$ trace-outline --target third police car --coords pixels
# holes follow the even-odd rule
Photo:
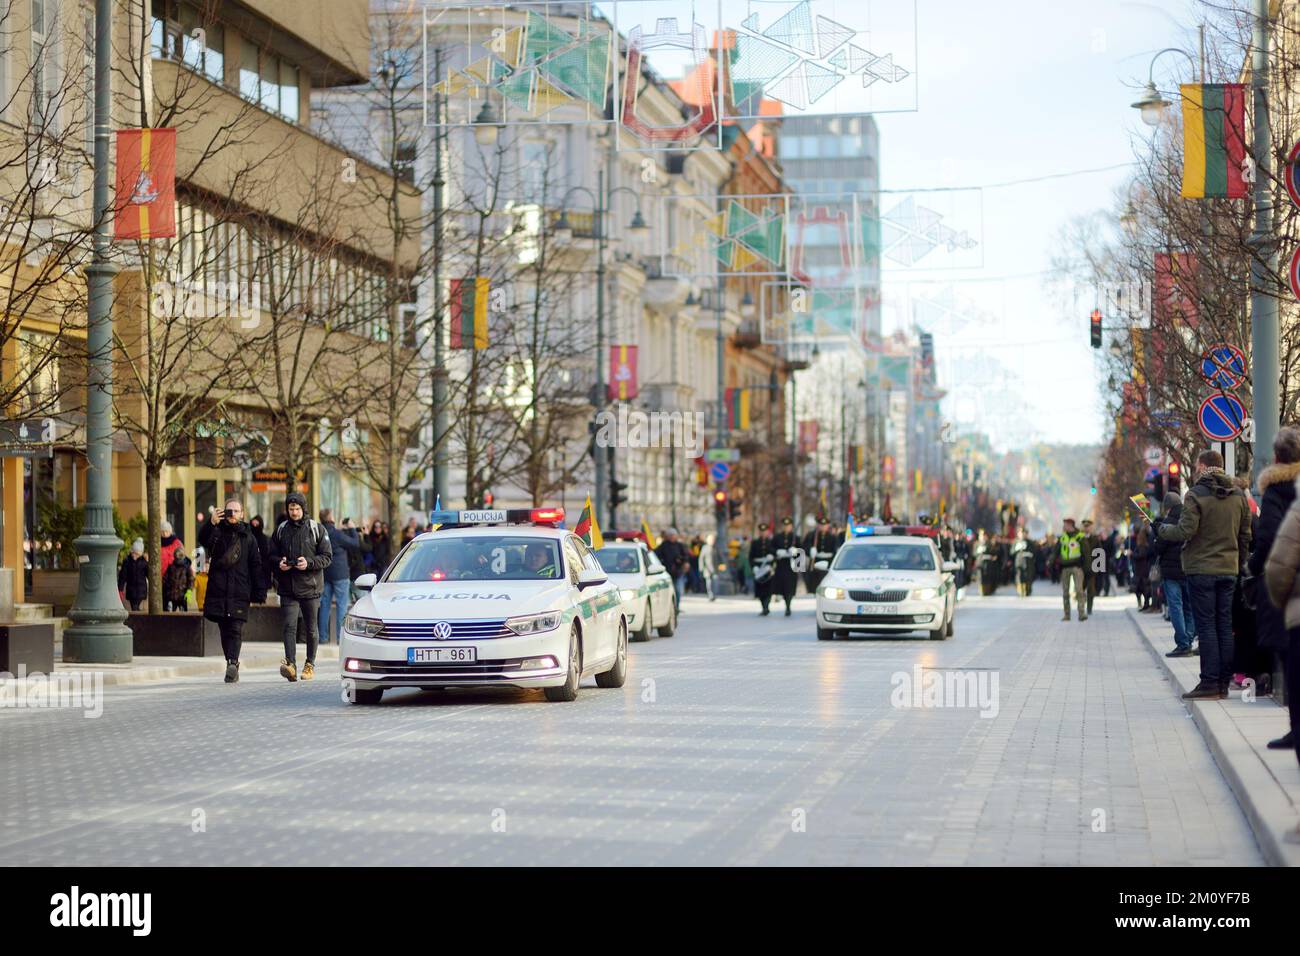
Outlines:
[[[645,543],[641,532],[618,532],[606,537],[604,545],[595,555],[614,583],[619,586],[633,641],[649,641],[653,629],[662,637],[672,637],[677,627],[677,610],[672,581],[665,567]]]
[[[562,509],[523,509],[433,513],[430,521],[442,527],[418,536],[400,551],[381,579],[365,574],[355,582],[366,594],[349,610],[340,640],[340,671],[347,701],[358,704],[377,704],[386,690],[402,687],[507,686],[543,689],[548,700],[573,701],[583,676],[593,675],[599,687],[621,687],[626,678],[628,629],[620,591],[582,540],[562,527]]]
[[[857,526],[837,554],[816,595],[817,638],[825,640],[854,631],[906,632],[925,631],[931,639],[940,640],[952,635],[957,598],[953,572],[959,567],[955,562],[945,562],[935,544],[929,527]]]

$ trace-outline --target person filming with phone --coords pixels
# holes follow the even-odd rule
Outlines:
[[[238,682],[243,628],[247,620],[250,604],[265,602],[267,590],[260,549],[249,525],[245,523],[242,502],[233,498],[226,501],[223,509],[214,512],[211,520],[200,529],[198,541],[208,556],[208,583],[203,605],[203,616],[217,624],[226,661],[225,683]]]

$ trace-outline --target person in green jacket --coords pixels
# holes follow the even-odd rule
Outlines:
[[[1245,494],[1224,471],[1222,455],[1210,450],[1198,454],[1193,484],[1183,503],[1183,511],[1177,524],[1162,524],[1157,528],[1160,540],[1183,541],[1182,560],[1200,643],[1200,681],[1193,690],[1183,695],[1184,699],[1227,699],[1233,671],[1232,602],[1238,578],[1246,564],[1251,536],[1251,513]]]

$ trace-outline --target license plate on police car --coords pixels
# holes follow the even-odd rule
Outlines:
[[[897,613],[897,605],[869,604],[867,605],[858,605],[857,612],[860,615],[892,615]]]
[[[408,647],[408,663],[476,662],[476,647]]]

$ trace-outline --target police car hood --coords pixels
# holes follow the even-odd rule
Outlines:
[[[456,581],[379,583],[352,609],[356,615],[391,621],[413,620],[500,619],[562,607],[568,587],[566,579],[540,581]]]
[[[878,586],[883,590],[911,589],[936,586],[940,577],[937,571],[909,570],[895,570],[861,571],[836,571],[827,576],[825,583],[856,590],[870,590]]]

